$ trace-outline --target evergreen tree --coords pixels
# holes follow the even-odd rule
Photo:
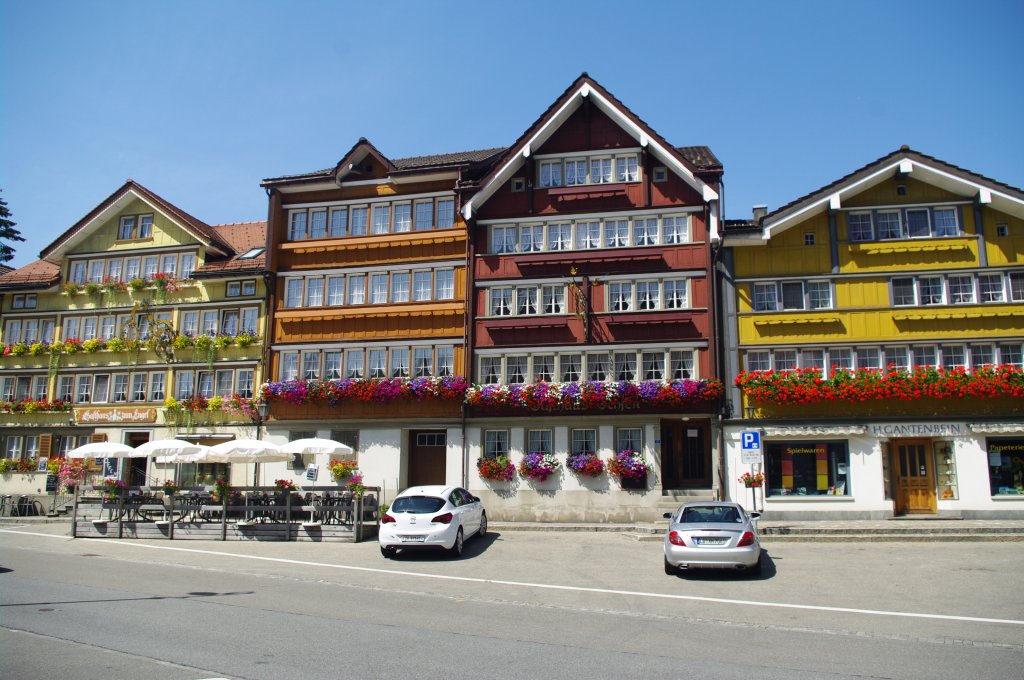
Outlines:
[[[0,197],[0,263],[6,263],[14,258],[15,249],[4,241],[25,241],[18,230],[14,228],[16,223],[10,219],[11,213],[6,202]]]

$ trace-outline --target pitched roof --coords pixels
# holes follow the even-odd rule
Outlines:
[[[639,141],[641,146],[650,147],[652,152],[682,177],[707,200],[718,199],[717,191],[695,175],[699,172],[721,168],[721,164],[707,147],[673,147],[651,127],[584,71],[502,155],[496,158],[490,170],[480,182],[480,190],[463,205],[463,213],[469,219],[476,205],[483,203],[520,167],[526,157],[536,150],[578,107],[584,98],[590,98],[599,108]]]
[[[923,153],[903,147],[871,162],[832,182],[786,204],[767,214],[760,222],[768,234],[782,230],[798,216],[809,216],[828,208],[837,202],[841,204],[843,196],[860,192],[899,173],[913,173],[919,171],[917,176],[921,180],[967,197],[977,197],[984,203],[993,203],[999,209],[1024,218],[1024,190],[984,176]]]
[[[41,251],[40,259],[50,259],[61,256],[61,248],[65,246],[86,227],[129,195],[133,194],[162,212],[209,246],[222,252],[226,255],[232,253],[231,246],[210,226],[169,202],[132,179],[128,179],[125,183],[87,214]]]
[[[375,154],[390,171],[404,172],[448,169],[453,167],[476,164],[489,159],[504,151],[506,147],[444,153],[393,159],[389,159],[365,138],[361,139],[349,150],[335,166],[310,172],[264,179],[261,185],[286,184],[296,182],[332,179],[362,149]]]
[[[30,288],[41,289],[46,288],[59,282],[61,267],[54,263],[43,260],[36,260],[24,266],[0,275],[0,290],[11,290],[23,288]]]
[[[252,221],[217,225],[212,226],[225,241],[229,243],[234,250],[234,254],[229,257],[209,259],[194,273],[200,277],[213,276],[223,273],[257,272],[265,270],[266,264],[267,221]],[[241,256],[256,248],[265,249],[254,257],[240,259]]]

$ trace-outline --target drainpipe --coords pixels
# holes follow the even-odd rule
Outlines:
[[[710,289],[711,298],[712,330],[712,350],[718,378],[725,384],[726,372],[724,358],[720,350],[722,334],[722,322],[719,305],[720,295],[720,278],[719,267],[723,246],[725,218],[725,200],[724,179],[720,179],[718,187],[719,191],[719,213],[721,221],[719,241],[717,245],[712,244],[712,252],[711,269],[712,277]],[[724,500],[725,486],[725,473],[726,465],[723,410],[728,402],[726,399],[719,407],[717,415],[718,479],[719,485],[716,494],[717,500]],[[725,390],[723,394],[723,400],[727,394]]]
[[[463,371],[467,381],[471,378],[473,371],[473,359],[472,354],[475,332],[475,274],[474,270],[475,254],[475,218],[470,218],[466,223],[466,268],[464,302],[464,348]],[[466,415],[466,405],[464,399],[460,407],[460,423],[462,439],[462,488],[468,488],[469,452],[467,438]],[[460,204],[457,208],[461,214],[461,192],[457,197]]]

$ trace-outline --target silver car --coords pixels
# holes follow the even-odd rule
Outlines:
[[[398,550],[422,548],[440,548],[448,550],[454,557],[462,556],[464,540],[474,535],[483,536],[487,533],[487,515],[479,499],[463,488],[450,486],[419,486],[406,489],[397,495],[388,510],[381,517],[378,536],[381,553],[386,558],[394,557]]]
[[[745,570],[757,576],[761,571],[761,549],[755,521],[761,514],[756,512],[747,512],[738,503],[710,501],[683,504],[676,513],[666,513],[664,517],[671,520],[664,541],[664,568],[666,574],[676,574],[681,570],[704,568]]]

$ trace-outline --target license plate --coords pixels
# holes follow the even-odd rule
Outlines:
[[[400,536],[400,540],[403,542],[408,542],[412,543],[425,541],[425,536],[421,535],[409,535],[407,536]]]
[[[725,545],[728,539],[722,538],[695,538],[695,542],[699,545],[705,545],[714,546]]]

